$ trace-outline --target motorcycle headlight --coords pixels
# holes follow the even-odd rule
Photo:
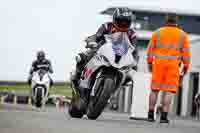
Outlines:
[[[45,85],[49,84],[49,81],[47,80],[45,81],[41,84],[45,84]]]

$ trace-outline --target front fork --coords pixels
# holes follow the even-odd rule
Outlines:
[[[133,89],[134,83],[133,75],[135,74],[135,71],[131,69],[132,70],[126,71],[121,71],[122,77],[121,81],[117,88],[117,89],[112,95],[110,99],[116,99],[118,97],[121,90],[124,89],[128,88]],[[128,82],[127,79],[127,78],[129,78]],[[112,105],[112,102],[111,103]]]
[[[95,90],[98,80],[100,77],[102,73],[102,68],[98,73],[96,77],[95,82],[93,86],[90,94],[91,96],[95,96]]]
[[[48,100],[49,86],[47,86],[46,90],[47,89],[45,94],[45,90],[44,89],[46,88],[42,88],[42,103],[44,106],[47,100]],[[31,92],[32,100],[35,101],[36,101],[36,97],[37,93],[38,89],[37,91],[37,86],[35,89],[34,86],[32,86]]]

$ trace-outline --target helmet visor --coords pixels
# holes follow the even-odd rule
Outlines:
[[[129,28],[131,23],[131,20],[125,17],[118,17],[120,18],[116,18],[115,23],[117,26],[117,27],[122,28]]]

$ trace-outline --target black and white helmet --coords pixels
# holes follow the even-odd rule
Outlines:
[[[45,59],[45,52],[41,50],[42,51],[38,51],[37,54],[37,58],[40,62],[41,61]]]
[[[115,9],[115,10],[113,14],[113,23],[119,28],[129,28],[131,24],[132,18],[132,12],[127,8],[119,8]]]

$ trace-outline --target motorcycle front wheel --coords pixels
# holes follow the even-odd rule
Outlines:
[[[98,88],[98,90],[94,97],[91,99],[90,100],[88,107],[87,113],[87,117],[92,120],[94,120],[98,118],[100,116],[108,102],[108,98],[109,99],[111,95],[114,90],[115,86],[115,83],[113,79],[111,78],[105,78],[100,80],[102,81],[97,85],[101,88]]]
[[[37,90],[36,99],[35,105],[37,108],[41,108],[42,106],[42,95],[43,91],[42,93],[42,88],[38,88]]]

